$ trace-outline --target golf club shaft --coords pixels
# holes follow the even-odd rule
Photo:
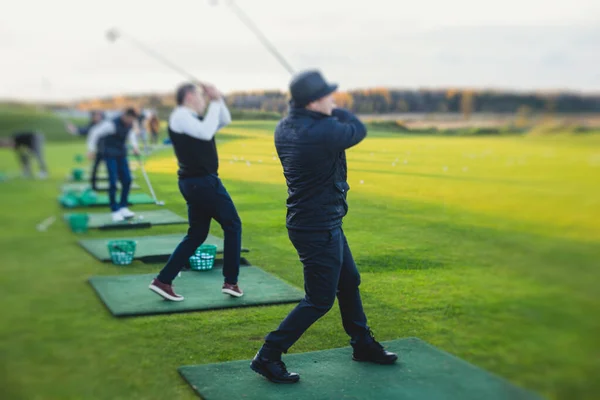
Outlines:
[[[37,229],[40,231],[45,230],[51,225],[55,222],[56,218],[55,216],[51,216],[47,218],[39,224],[37,225]]]
[[[155,202],[157,205],[159,202],[156,196],[148,176],[145,169],[141,156],[139,159],[140,167],[141,170],[148,187]]]
[[[201,84],[203,83],[196,77],[190,73],[173,63],[168,59],[157,52],[151,49],[141,42],[135,38],[134,38],[129,35],[125,35],[119,30],[121,37],[127,39],[132,43],[140,50],[150,57],[160,62],[164,65],[168,67],[196,83]]]
[[[254,33],[259,40],[267,49],[280,63],[292,76],[295,72],[291,65],[287,61],[282,55],[253,22],[243,10],[232,0],[227,3],[234,13],[246,26],[248,28]]]

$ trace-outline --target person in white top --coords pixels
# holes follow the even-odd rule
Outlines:
[[[109,200],[113,222],[119,222],[134,217],[134,213],[128,209],[128,197],[132,179],[127,158],[126,142],[128,139],[133,148],[133,153],[139,157],[139,151],[136,137],[137,123],[137,113],[135,109],[129,107],[121,116],[112,120],[105,120],[91,128],[88,137],[88,157],[92,160],[96,158],[98,140],[103,137],[102,157],[105,161],[109,177]],[[116,202],[117,180],[121,183],[121,194],[120,201]]]
[[[218,175],[218,159],[215,136],[218,130],[231,122],[231,116],[220,92],[210,85],[204,85],[203,89],[209,100],[208,107],[201,90],[191,83],[178,88],[176,95],[177,105],[170,116],[168,130],[178,162],[179,188],[188,206],[189,227],[188,234],[177,247],[164,267],[150,285],[150,289],[164,298],[173,301],[182,301],[184,297],[173,292],[172,282],[200,245],[206,240],[212,219],[216,220],[221,226],[224,232],[224,254],[223,267],[224,283],[220,292],[236,297],[241,297],[243,293],[238,284],[241,243],[241,222],[234,204]]]

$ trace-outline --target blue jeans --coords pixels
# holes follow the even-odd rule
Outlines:
[[[115,157],[105,156],[104,158],[108,172],[109,182],[109,192],[108,190],[110,207],[113,212],[117,211],[121,208],[127,207],[128,203],[128,197],[132,180],[129,168],[127,157]],[[117,178],[121,184],[121,195],[119,204],[116,202]]]
[[[268,358],[277,358],[278,354],[285,353],[294,344],[309,327],[331,309],[337,296],[344,329],[351,338],[351,345],[370,340],[369,329],[363,308],[359,290],[360,276],[354,261],[344,233],[340,227],[324,231],[308,231],[288,230],[289,237],[297,252],[304,267],[305,295],[304,299],[293,309],[276,330],[266,336],[262,355]]]
[[[179,179],[179,185],[180,191],[187,202],[189,225],[188,233],[172,254],[166,264],[157,277],[162,283],[171,284],[174,279],[198,248],[206,239],[208,235],[211,221],[213,217],[221,226],[224,232],[224,250],[223,273],[225,282],[232,284],[237,284],[239,272],[241,245],[241,222],[234,204],[230,196],[219,178],[215,174],[202,177]]]

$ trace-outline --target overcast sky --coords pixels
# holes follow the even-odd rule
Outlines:
[[[509,0],[497,1],[475,0],[421,0],[417,1],[379,0],[358,1],[354,0],[236,0],[296,69],[320,68],[327,78],[340,84],[341,89],[380,86],[409,88],[451,86],[507,88],[520,90],[547,89],[600,90],[600,0]],[[112,27],[118,27],[200,78],[214,83],[224,91],[255,89],[286,89],[290,76],[225,5],[211,6],[209,0],[172,0],[168,1],[108,0],[99,1],[79,0],[21,0],[6,2],[0,14],[0,98],[65,100],[123,93],[135,93],[172,90],[183,78],[144,54],[127,41],[107,42],[105,32]]]

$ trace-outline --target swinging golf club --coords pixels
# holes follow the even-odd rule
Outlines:
[[[225,2],[236,16],[248,29],[252,31],[261,43],[277,60],[292,76],[295,72],[291,65],[267,38],[257,26],[250,18],[237,4],[234,0],[226,0]],[[211,0],[210,4],[214,6],[218,6],[218,0]]]
[[[154,201],[156,205],[162,206],[166,205],[164,201],[159,201],[156,196],[152,186],[149,178],[147,174],[140,154],[137,157],[139,162],[140,168]]]
[[[190,80],[201,86],[204,86],[203,82],[193,75],[170,61],[165,57],[150,48],[135,38],[129,35],[125,35],[122,31],[112,28],[106,32],[107,40],[112,43],[116,42],[119,39],[127,40],[137,48],[143,52],[148,56],[156,60]]]
[[[257,38],[260,42],[276,59],[292,76],[296,72],[291,65],[250,18],[233,0],[226,0],[225,2],[236,16]],[[129,35],[125,35],[122,31],[112,28],[106,32],[107,40],[112,43],[116,42],[120,38],[127,40],[140,50],[150,57],[158,61],[164,65],[202,86],[204,84],[197,77],[176,65],[162,55],[151,49],[137,39]],[[210,3],[213,7],[218,5],[218,0],[211,0]]]

